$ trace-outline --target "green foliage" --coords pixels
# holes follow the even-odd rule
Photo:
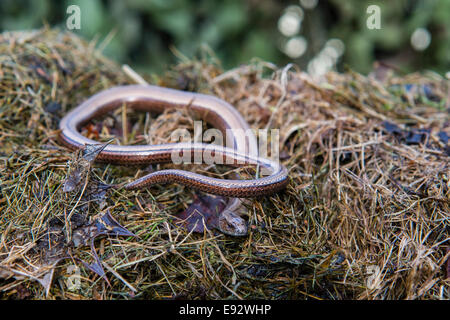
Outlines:
[[[374,59],[384,58],[406,71],[412,71],[418,68],[430,68],[436,71],[444,73],[450,70],[450,0],[415,0],[381,1],[367,0],[349,1],[331,0],[332,5],[339,13],[338,23],[330,28],[330,34],[344,41],[347,45],[345,60],[350,66],[361,72],[370,72]],[[431,44],[425,51],[421,52],[414,51],[410,43],[411,36],[417,28],[426,28],[431,34]],[[381,8],[381,30],[371,30],[365,27],[367,18],[366,7],[376,4]],[[351,27],[355,25],[359,28]]]
[[[162,71],[175,62],[174,48],[190,58],[198,53],[200,47],[205,44],[215,52],[226,69],[247,62],[254,56],[282,65],[293,61],[303,68],[317,55],[329,38],[340,38],[346,46],[344,56],[339,61],[338,67],[346,64],[357,71],[365,73],[370,72],[374,59],[384,59],[406,71],[428,68],[441,73],[450,71],[450,0],[404,0],[392,1],[370,0],[319,0],[319,4],[313,9],[303,9],[304,17],[299,34],[307,39],[308,47],[304,55],[295,59],[290,58],[281,50],[288,38],[282,35],[277,27],[278,20],[288,6],[301,4],[298,0],[279,1],[275,0],[130,0],[126,1],[108,0],[67,0],[61,1],[39,0],[0,0],[0,30],[13,30],[39,28],[45,23],[66,28],[67,7],[73,3],[81,8],[81,29],[74,32],[88,39],[96,39],[104,49],[105,54],[121,62],[130,64],[142,71]],[[414,51],[410,43],[411,34],[418,28],[426,28],[431,34],[431,45],[424,51]],[[367,28],[367,6],[376,4],[381,8],[381,30],[371,30]]]

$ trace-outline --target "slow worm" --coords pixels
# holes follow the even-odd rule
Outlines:
[[[258,156],[258,147],[256,138],[245,121],[236,109],[226,102],[213,96],[182,91],[150,85],[130,85],[114,87],[103,91],[94,95],[80,105],[69,112],[60,122],[60,140],[67,146],[73,149],[81,149],[88,144],[99,144],[95,141],[87,138],[79,132],[83,125],[95,118],[103,115],[125,104],[130,108],[141,111],[162,113],[165,108],[189,108],[195,115],[221,131],[225,135],[230,135],[231,146],[219,146],[215,144],[191,143],[186,142],[155,145],[107,145],[98,156],[96,160],[125,165],[172,162],[174,152],[179,155],[191,154],[194,160],[196,156],[208,154],[226,164],[235,166],[254,165],[269,171],[269,175],[250,180],[231,180],[214,178],[187,171],[175,169],[162,170],[151,173],[127,184],[124,189],[136,189],[159,183],[176,182],[207,193],[230,197],[228,204],[219,217],[219,228],[222,232],[233,235],[243,235],[247,233],[245,221],[233,212],[240,206],[240,198],[254,197],[272,194],[286,187],[288,182],[286,169],[277,162]],[[246,132],[246,136],[239,136],[242,132]]]

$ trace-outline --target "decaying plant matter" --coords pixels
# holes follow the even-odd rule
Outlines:
[[[448,80],[429,72],[405,75],[380,64],[366,77],[352,72],[330,73],[319,80],[292,66],[281,68],[259,61],[224,72],[217,61],[209,55],[192,61],[184,58],[164,75],[145,79],[154,84],[216,95],[234,105],[254,128],[280,128],[280,159],[289,170],[290,184],[284,192],[247,202],[244,213],[250,227],[249,237],[237,238],[225,236],[213,228],[187,229],[175,217],[185,214],[199,195],[177,184],[154,186],[146,190],[130,191],[109,187],[124,183],[141,173],[171,166],[129,167],[92,163],[63,147],[58,141],[58,122],[65,113],[96,92],[116,85],[134,83],[134,79],[96,50],[96,43],[87,43],[70,33],[44,29],[22,33],[2,33],[0,40],[0,298],[132,299],[195,298],[274,299],[449,299],[450,145],[450,86]],[[193,128],[189,114],[168,111],[160,116],[131,113],[124,108],[106,118],[85,126],[83,133],[105,143],[115,138],[115,143],[164,143],[173,129],[180,127]],[[218,177],[229,174],[229,167],[185,166],[193,170]],[[73,286],[74,274],[78,275],[78,286]]]

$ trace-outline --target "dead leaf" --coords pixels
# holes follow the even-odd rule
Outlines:
[[[111,140],[106,143],[102,144],[87,144],[83,150],[79,150],[75,153],[73,157],[68,163],[69,168],[67,177],[66,177],[63,188],[63,192],[67,192],[78,191],[83,186],[86,179],[89,173],[92,164],[95,160],[101,151],[109,144],[114,140]]]
[[[203,196],[196,196],[193,203],[184,211],[176,216],[178,220],[176,223],[185,227],[189,232],[193,230],[193,232],[201,233],[205,232],[204,227],[210,230],[214,228],[218,228],[219,216],[225,207],[225,198],[219,196],[205,195]]]

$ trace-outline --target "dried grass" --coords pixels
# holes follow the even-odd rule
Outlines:
[[[433,73],[401,75],[381,66],[367,77],[352,72],[327,74],[325,79],[317,80],[290,66],[281,70],[259,60],[224,73],[213,56],[207,55],[193,61],[184,59],[164,75],[145,80],[155,84],[213,94],[233,104],[254,128],[281,128],[281,159],[289,170],[290,184],[285,192],[246,203],[251,234],[244,238],[228,237],[214,231],[203,234],[190,233],[172,223],[171,216],[187,208],[194,195],[193,191],[178,185],[157,186],[136,192],[109,191],[102,203],[82,196],[87,189],[65,194],[62,189],[68,170],[67,161],[74,156],[57,142],[58,120],[69,110],[94,93],[115,85],[134,82],[121,68],[101,55],[94,43],[86,43],[70,33],[44,29],[26,33],[5,33],[0,36],[0,297],[18,299],[152,299],[175,298],[202,299],[450,299],[448,272],[450,197],[449,145],[438,137],[443,131],[450,137],[450,84]],[[54,260],[63,239],[50,237],[52,220],[63,223],[66,236],[75,225],[68,214],[83,216],[90,221],[107,209],[125,227],[138,237],[105,237],[94,242],[108,278],[107,282],[79,262],[93,260],[89,246],[70,247],[68,260]],[[142,128],[152,126],[152,143],[159,143],[177,125],[191,126],[186,114],[164,114],[152,120],[137,116]],[[90,174],[90,180],[121,184],[139,173],[137,168],[96,164]],[[429,129],[424,141],[416,144],[386,129],[385,121],[395,123],[403,130]],[[81,269],[80,289],[68,288],[73,264]],[[105,140],[121,132],[100,132]],[[126,141],[139,141],[143,136],[131,135]],[[432,91],[428,95],[415,89],[425,87]],[[50,287],[49,270],[55,271]]]

